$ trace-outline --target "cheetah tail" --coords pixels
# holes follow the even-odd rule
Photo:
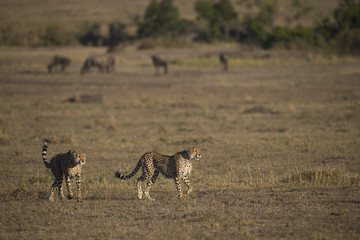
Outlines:
[[[44,144],[42,152],[42,158],[44,163],[46,167],[47,168],[51,168],[50,164],[47,162],[47,154],[48,144],[46,140],[44,143]]]
[[[135,168],[129,175],[125,175],[125,176],[121,174],[119,173],[121,172],[117,172],[115,173],[116,177],[117,177],[124,180],[132,178],[137,172],[140,168],[141,167],[141,163],[139,160]]]

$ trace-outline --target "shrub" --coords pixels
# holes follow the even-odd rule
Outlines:
[[[124,30],[126,29],[126,25],[120,22],[113,22],[108,25],[109,31],[109,37],[107,40],[107,45],[114,46],[118,44],[119,42],[123,42],[127,40],[128,38],[128,33]]]
[[[265,29],[264,25],[259,19],[253,18],[246,18],[243,24],[245,25],[245,34],[244,34],[246,42],[250,43],[251,42],[257,44],[263,45],[263,44],[266,40],[268,36],[268,34]]]
[[[41,35],[41,44],[44,45],[58,45],[56,46],[64,45],[68,45],[74,41],[72,38],[73,34],[70,34],[68,30],[64,25],[57,23],[50,23],[46,25],[44,30],[42,34]]]
[[[234,8],[229,0],[221,0],[218,2],[214,2],[210,0],[197,0],[195,4],[195,9],[198,15],[198,19],[202,19],[207,22],[210,36],[210,38],[221,39],[228,39],[230,35],[231,27],[236,20],[237,22],[237,14]]]
[[[333,13],[334,22],[328,17],[322,19],[316,28],[316,32],[320,34],[326,41],[330,42],[334,42],[333,46],[337,47],[337,49],[340,54],[352,54],[359,55],[360,47],[359,38],[360,40],[360,0],[341,0],[337,9]]]
[[[337,24],[339,30],[344,29],[355,29],[355,28],[359,29],[360,27],[360,0],[341,0],[338,8],[334,11],[333,15]]]
[[[23,25],[17,22],[11,22],[5,23],[0,26],[0,45],[19,46],[26,46],[49,45],[68,45],[73,44],[76,40],[75,34],[66,26],[62,24],[50,21],[44,24],[40,24],[33,27],[28,27],[27,25]]]
[[[156,0],[152,0],[150,4],[147,8],[144,15],[144,19],[139,25],[137,32],[140,38],[141,37],[158,36],[167,34],[174,35],[178,34],[180,30],[180,25],[183,30],[185,22],[180,21],[178,8],[173,5],[173,0],[162,0],[159,4]]]
[[[22,45],[22,43],[18,37],[17,36],[18,34],[16,30],[10,25],[2,25],[0,29],[0,45]]]
[[[360,29],[345,29],[337,34],[336,39],[336,43],[338,52],[341,54],[350,54],[358,56],[360,55]]]
[[[81,44],[86,45],[90,45],[95,46],[100,45],[102,44],[103,38],[101,35],[101,27],[99,23],[95,22],[84,22],[81,27],[82,31],[78,34],[78,39]]]
[[[262,46],[264,48],[269,48],[268,37],[272,30],[275,14],[277,10],[277,6],[276,1],[272,0],[259,0],[254,2],[258,9],[258,13],[254,16],[246,16],[243,22],[243,29],[245,30],[241,39],[241,41],[258,45]]]
[[[277,26],[273,30],[269,35],[265,42],[263,42],[263,46],[267,48],[273,47],[275,45],[279,43],[284,44],[285,47],[290,47],[290,44],[297,42],[302,41],[308,44],[313,44],[315,43],[314,38],[314,34],[312,30],[307,28],[300,27],[296,28],[289,28]]]

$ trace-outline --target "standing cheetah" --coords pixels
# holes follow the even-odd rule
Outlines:
[[[54,200],[53,196],[56,188],[58,188],[59,192],[59,197],[62,201],[64,198],[62,187],[62,184],[65,176],[67,190],[68,188],[68,198],[71,199],[73,198],[73,194],[71,190],[70,182],[70,178],[76,176],[77,190],[78,196],[77,201],[80,202],[82,201],[81,192],[81,173],[82,167],[86,161],[86,153],[70,150],[66,153],[60,153],[56,155],[51,159],[50,164],[47,160],[47,153],[48,145],[45,140],[42,153],[42,158],[46,168],[51,168],[52,173],[55,177],[55,180],[50,190],[49,196],[49,200],[52,201]]]

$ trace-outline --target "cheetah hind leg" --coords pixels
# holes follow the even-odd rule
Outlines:
[[[147,185],[144,191],[144,193],[147,199],[153,201],[155,201],[155,199],[151,198],[150,194],[149,193],[150,189],[153,184],[153,181],[152,183],[151,179],[147,181]]]
[[[53,196],[56,189],[56,186],[53,185],[55,185],[55,181],[54,184],[52,184],[49,195],[48,199],[50,200],[48,201],[54,201],[54,197]]]
[[[141,200],[143,195],[142,186],[141,187],[142,181],[142,177],[141,177],[137,179],[137,184],[138,198],[139,199]]]
[[[56,189],[57,187],[59,191],[58,194],[61,201],[62,199],[63,201],[64,197],[62,189],[62,178],[57,178],[52,185],[50,190],[49,197],[49,201],[53,201],[54,199],[54,197],[53,196]]]
[[[58,192],[59,190],[58,195],[61,201],[63,201],[65,197],[64,197],[62,184],[63,180],[63,176],[62,178],[57,180],[58,190]]]
[[[147,186],[144,192],[145,192],[145,197],[146,195],[147,199],[154,201],[156,200],[152,198],[151,198],[149,194],[150,189],[151,187],[156,181],[159,175],[159,171],[156,170],[151,178],[151,179],[148,180],[147,185]]]

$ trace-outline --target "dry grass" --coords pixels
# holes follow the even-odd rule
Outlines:
[[[344,239],[359,238],[359,186],[360,86],[358,80],[360,75],[358,59],[329,59],[322,57],[308,59],[304,53],[266,52],[255,52],[252,59],[255,64],[240,60],[245,55],[251,60],[251,53],[242,51],[233,46],[202,46],[190,49],[149,50],[137,51],[132,45],[116,55],[117,64],[115,74],[103,75],[96,72],[81,76],[79,72],[83,59],[90,55],[104,55],[104,48],[0,49],[0,182],[0,239],[43,239],[80,237],[94,239],[145,238],[149,239],[168,238],[226,239],[231,238],[255,239],[259,238]],[[160,177],[150,192],[157,202],[138,201],[136,197],[135,180],[121,181],[113,176],[115,171],[130,172],[143,152],[154,150],[171,155],[195,143],[203,149],[203,158],[195,163],[191,179],[194,189],[193,195],[183,201],[177,200],[174,182]],[[84,202],[69,201],[49,203],[46,199],[53,178],[49,170],[44,167],[41,158],[42,140],[50,139],[49,156],[77,146],[87,153],[88,161],[84,168],[83,185]],[[72,64],[66,73],[47,74],[45,65],[55,53],[71,56]],[[156,76],[149,57],[153,53],[157,53],[172,61],[169,74]],[[230,70],[225,74],[215,62],[215,54],[222,50],[234,52],[230,60]],[[182,61],[196,64],[176,64]],[[257,58],[266,53],[268,58]],[[274,64],[274,58],[282,60]],[[205,62],[206,56],[213,60]],[[284,64],[286,58],[292,60]]]

